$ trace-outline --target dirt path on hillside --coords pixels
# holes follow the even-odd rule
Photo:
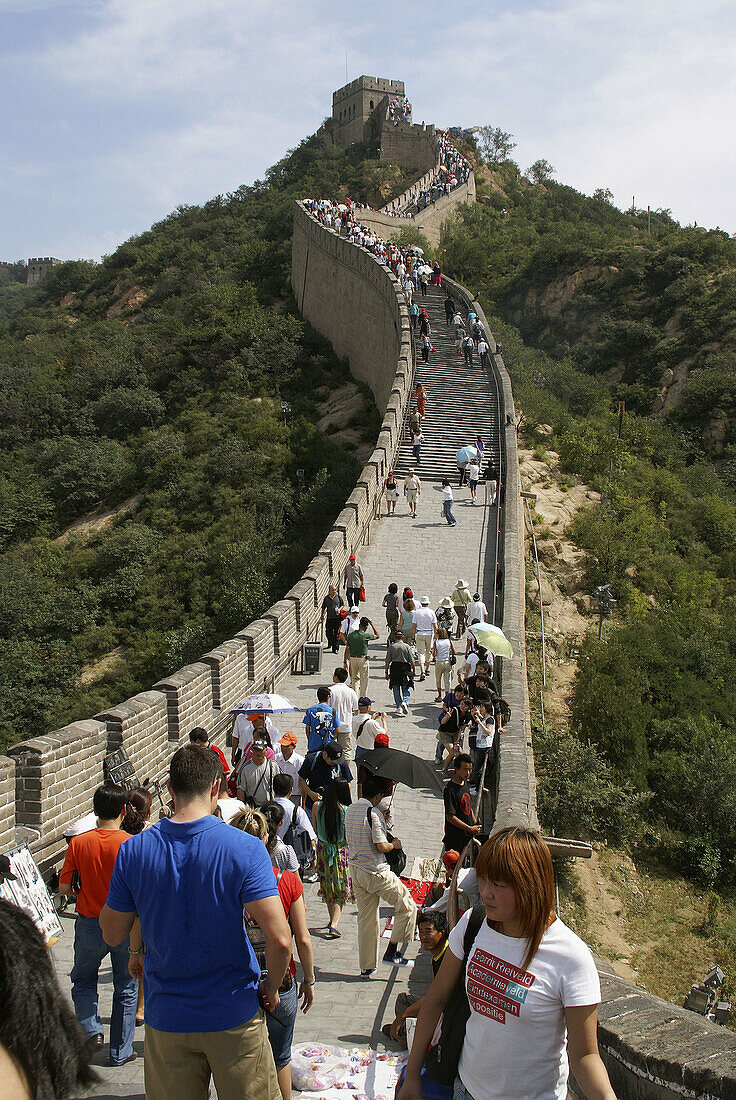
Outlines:
[[[113,508],[99,508],[74,521],[58,536],[53,541],[59,544],[63,544],[74,538],[84,539],[93,533],[104,530],[114,522],[119,517],[135,511],[143,498],[143,494],[137,494],[121,503]]]

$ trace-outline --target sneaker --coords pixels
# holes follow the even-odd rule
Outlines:
[[[401,713],[404,715],[408,715],[408,706],[406,702],[403,702],[401,708]]]
[[[426,677],[425,673],[421,673],[420,678],[419,676],[419,681],[422,682],[426,679]]]
[[[413,967],[414,962],[405,958],[392,944],[387,949],[383,957],[382,962],[387,965],[400,967],[408,969]],[[394,947],[393,951],[390,949]]]
[[[376,972],[376,968],[362,969],[360,973],[361,978],[367,980],[371,978]]]

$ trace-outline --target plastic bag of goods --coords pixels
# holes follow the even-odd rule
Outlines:
[[[291,1069],[292,1086],[302,1092],[317,1092],[335,1087],[347,1077],[351,1068],[349,1050],[313,1043],[293,1045],[290,1065]]]

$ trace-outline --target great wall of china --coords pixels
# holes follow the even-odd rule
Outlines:
[[[300,580],[260,617],[202,657],[123,703],[91,718],[12,746],[0,761],[0,852],[27,841],[44,874],[58,865],[65,846],[62,831],[70,821],[88,811],[92,794],[102,778],[105,754],[124,747],[140,778],[164,780],[169,759],[195,724],[207,727],[223,745],[229,709],[249,692],[279,685],[301,660],[303,643],[317,631],[322,599],[350,556],[367,540],[380,507],[384,477],[396,456],[412,390],[414,359],[407,306],[397,280],[371,253],[327,230],[298,203],[294,213],[292,284],[300,313],[331,341],[338,355],[348,357],[353,375],[370,385],[383,418],[375,447],[342,511]],[[736,1098],[736,1035],[653,996],[614,974],[608,964],[599,962],[603,999],[599,1014],[599,1045],[619,1098]],[[505,665],[503,685],[514,715],[500,745],[500,781],[495,824],[536,823],[535,791],[524,655],[524,539],[513,400],[509,378],[499,353],[493,357],[502,386],[506,417],[503,435],[506,475],[503,527],[503,628],[519,657]],[[411,222],[436,242],[442,222],[462,203],[474,200],[473,178],[450,194]],[[365,212],[361,218],[383,236],[395,235],[406,220],[391,216],[391,209],[402,208],[403,196],[382,213]],[[338,110],[351,111],[353,99],[370,97],[357,80],[338,102]],[[489,331],[483,312],[469,293],[451,282],[454,292],[477,312]],[[409,121],[393,129],[416,130]]]

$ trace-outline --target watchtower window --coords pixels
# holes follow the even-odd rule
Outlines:
[[[374,101],[372,100],[370,100],[370,109],[372,110],[374,107]]]

